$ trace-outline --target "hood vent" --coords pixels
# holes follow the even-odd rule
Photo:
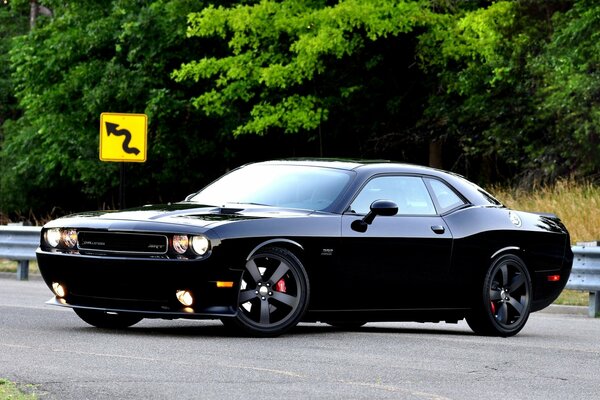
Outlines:
[[[231,215],[236,214],[244,210],[241,208],[221,208],[218,210],[219,214]]]

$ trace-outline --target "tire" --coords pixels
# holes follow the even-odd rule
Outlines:
[[[307,274],[299,259],[290,251],[280,248],[265,248],[253,255],[246,263],[243,275],[238,298],[238,312],[236,317],[222,320],[225,326],[229,328],[235,328],[245,334],[257,337],[272,337],[280,335],[297,325],[304,314],[308,305],[310,290]]]
[[[493,261],[484,278],[482,288],[478,289],[479,294],[476,296],[475,303],[470,314],[466,318],[468,324],[475,333],[480,335],[508,337],[515,335],[523,328],[529,317],[531,306],[532,289],[531,278],[525,263],[515,255],[503,255]]]
[[[124,329],[134,325],[144,319],[135,314],[121,313],[106,313],[108,312],[98,310],[82,309],[75,308],[74,311],[82,320],[89,324],[98,328],[109,329]]]

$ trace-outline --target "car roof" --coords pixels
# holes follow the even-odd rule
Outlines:
[[[387,163],[390,161],[382,160],[361,160],[349,159],[327,158],[290,158],[286,159],[258,162],[253,164],[266,165],[291,165],[306,166],[323,167],[350,170],[354,170],[366,164],[383,163]]]
[[[480,205],[488,205],[492,204],[500,206],[503,205],[490,194],[472,182],[460,175],[455,173],[429,167],[405,163],[394,162],[387,160],[371,160],[312,158],[294,158],[253,163],[255,165],[291,165],[330,168],[353,171],[363,176],[370,176],[380,174],[392,174],[397,173],[433,176],[442,179],[459,191],[471,204]]]
[[[354,159],[322,158],[292,158],[286,159],[259,162],[253,164],[274,165],[289,165],[308,166],[332,168],[348,170],[375,172],[388,172],[409,173],[433,175],[451,175],[460,176],[451,172],[441,170],[429,167],[406,163],[394,162],[387,160],[370,160]]]

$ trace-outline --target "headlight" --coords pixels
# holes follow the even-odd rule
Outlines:
[[[184,254],[187,250],[189,246],[189,240],[187,235],[174,235],[173,238],[172,242],[173,248],[178,254]]]
[[[199,255],[203,255],[208,251],[210,247],[210,243],[207,237],[202,235],[197,235],[199,236],[192,236],[191,240],[191,244],[193,251]]]
[[[69,248],[75,248],[77,245],[77,234],[76,230],[72,229],[66,229],[61,232],[62,233],[61,237],[64,244]]]
[[[56,228],[51,228],[53,229],[48,229],[45,233],[45,240],[48,245],[52,247],[56,247],[59,245],[61,237],[61,233],[60,229]]]

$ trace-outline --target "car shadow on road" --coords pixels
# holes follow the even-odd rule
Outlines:
[[[410,326],[403,326],[399,323],[385,326],[368,324],[362,327],[350,329],[334,327],[323,323],[304,323],[297,326],[283,336],[285,337],[343,335],[348,334],[391,334],[398,335],[409,334],[455,336],[471,336],[475,334],[469,330],[444,329],[444,325],[432,325],[420,327]],[[142,325],[120,330],[83,327],[76,329],[81,332],[88,331],[112,333],[132,335],[147,336],[192,337],[221,338],[250,338],[246,335],[226,327],[218,322],[212,321],[199,321],[185,324],[174,322],[172,326],[161,323],[158,327],[150,321],[149,326]]]
[[[408,326],[402,326],[400,322],[384,326],[380,326],[368,324],[358,328],[349,329],[330,326],[326,324],[298,325],[291,333],[309,334],[328,333],[337,333],[341,332],[348,333],[367,333],[390,334],[419,334],[459,336],[472,336],[473,332],[469,330],[460,331],[452,329],[444,329],[444,324],[439,325],[429,324],[422,327]]]

